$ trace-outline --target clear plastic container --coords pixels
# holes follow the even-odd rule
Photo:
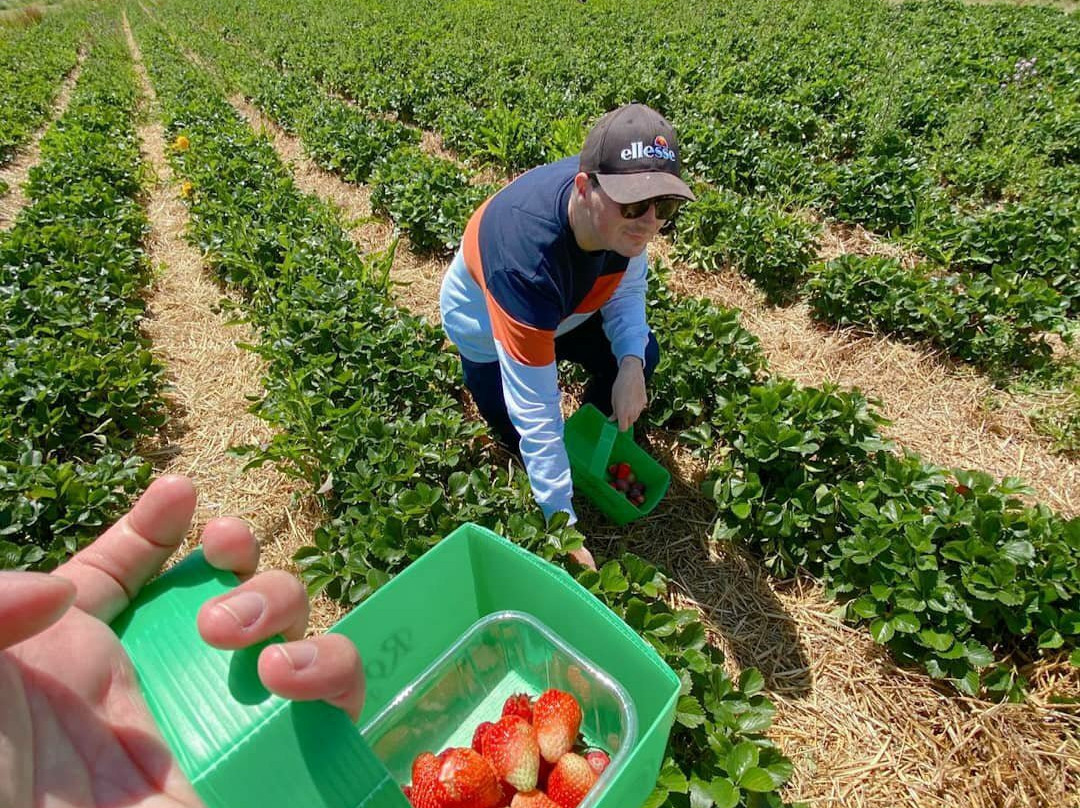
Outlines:
[[[445,652],[360,729],[364,738],[398,783],[409,783],[413,760],[425,750],[437,754],[448,747],[470,747],[476,727],[484,721],[498,721],[506,698],[522,691],[533,698],[552,687],[575,695],[583,711],[581,732],[587,746],[604,749],[612,761],[579,808],[595,806],[607,783],[616,776],[638,737],[636,710],[626,690],[575,648],[571,647],[534,616],[515,611],[500,611],[478,620]]]

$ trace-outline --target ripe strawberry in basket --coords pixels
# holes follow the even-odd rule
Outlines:
[[[482,754],[489,763],[497,778],[506,782],[518,791],[528,791],[536,789],[540,757],[540,751],[536,731],[532,725],[518,715],[509,715],[502,718],[489,729],[482,740]]]
[[[521,792],[515,795],[515,796],[510,804],[510,808],[561,808],[558,804],[550,799],[543,791],[538,790],[534,790],[529,792]]]
[[[560,757],[548,780],[547,795],[562,808],[576,808],[598,779],[597,774],[586,759],[572,752],[568,752]]]
[[[532,701],[528,695],[524,693],[519,693],[511,696],[505,701],[502,712],[502,716],[515,715],[519,716],[531,724],[533,719],[533,712]]]
[[[610,764],[610,757],[605,751],[597,749],[593,749],[586,752],[584,757],[598,777]]]
[[[413,778],[410,799],[415,808],[496,808],[502,801],[502,791],[490,764],[479,754],[469,748],[450,748],[435,756],[429,753],[423,753],[414,761],[412,773]]]
[[[549,762],[555,762],[574,747],[582,720],[582,711],[575,698],[568,693],[554,689],[548,689],[538,698],[533,708],[533,726],[535,727],[541,755]]]

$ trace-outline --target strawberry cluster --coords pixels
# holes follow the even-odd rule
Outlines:
[[[607,472],[607,481],[612,488],[626,495],[627,499],[635,506],[639,506],[644,503],[646,489],[645,484],[637,479],[630,465],[625,462],[609,465]]]
[[[471,748],[450,748],[437,755],[425,751],[413,761],[411,785],[402,787],[413,808],[577,808],[611,760],[603,750],[586,750],[577,742],[583,714],[573,695],[551,688],[533,702],[527,694],[517,694],[506,700],[498,722],[483,722],[475,730]]]

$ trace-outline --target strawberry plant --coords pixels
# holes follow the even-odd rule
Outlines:
[[[894,259],[845,255],[815,269],[807,287],[814,316],[843,325],[867,326],[911,339],[930,341],[948,353],[998,371],[1046,366],[1051,360],[1053,350],[1045,337],[1052,332],[1069,337],[1064,299],[1041,279],[1025,278],[1008,270],[996,269],[988,275],[928,275],[919,270],[906,270]]]
[[[483,200],[495,192],[496,188],[470,185],[464,173],[451,162],[431,157],[417,150],[403,147],[391,153],[378,165],[372,178],[371,204],[375,210],[386,213],[407,233],[413,246],[447,255],[458,247],[468,219]]]
[[[710,189],[699,194],[699,199],[677,219],[674,256],[695,268],[712,271],[733,267],[754,280],[773,303],[791,298],[815,256],[816,227],[798,217],[785,213],[772,205],[726,191]]]
[[[54,100],[64,76],[75,67],[80,40],[86,35],[87,17],[85,10],[69,7],[58,13],[49,14],[31,27],[0,39],[0,122],[0,165],[7,163],[13,155],[51,115]]]

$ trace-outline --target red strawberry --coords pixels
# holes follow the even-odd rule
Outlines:
[[[627,480],[632,471],[630,465],[624,462],[617,464],[615,475],[617,479],[623,480]]]
[[[599,777],[584,757],[571,752],[560,757],[548,780],[547,795],[562,808],[576,808]]]
[[[540,751],[535,728],[518,715],[509,715],[502,718],[484,735],[482,751],[498,778],[505,781],[519,791],[528,791],[536,788],[539,764]]]
[[[474,733],[472,741],[472,747],[476,752],[481,753],[483,752],[483,739],[487,733],[495,725],[491,722],[487,722],[486,721],[478,725]]]
[[[502,716],[515,715],[519,716],[531,724],[533,719],[532,710],[532,701],[526,693],[521,693],[510,696],[503,705]]]
[[[412,790],[411,786],[407,785],[403,785],[401,788],[404,795],[411,805],[414,805],[412,798]]]
[[[501,788],[489,763],[479,754],[469,748],[452,748],[444,751],[437,758],[425,752],[414,761],[413,770],[412,796],[416,808],[495,808],[502,800]]]
[[[568,693],[554,689],[549,689],[538,698],[533,709],[534,719],[533,724],[536,730],[541,755],[550,762],[556,762],[564,754],[572,749],[577,738],[582,719],[582,711],[574,697]]]
[[[553,801],[545,794],[540,789],[527,792],[519,792],[514,798],[510,805],[510,808],[559,808],[558,804]]]
[[[610,763],[610,758],[608,754],[602,750],[595,749],[588,751],[585,755],[585,759],[598,777],[605,770]]]
[[[409,796],[411,804],[417,808],[440,808],[445,802],[445,793],[442,785],[439,781],[440,762],[431,752],[424,752],[415,758],[412,767],[412,783]]]

